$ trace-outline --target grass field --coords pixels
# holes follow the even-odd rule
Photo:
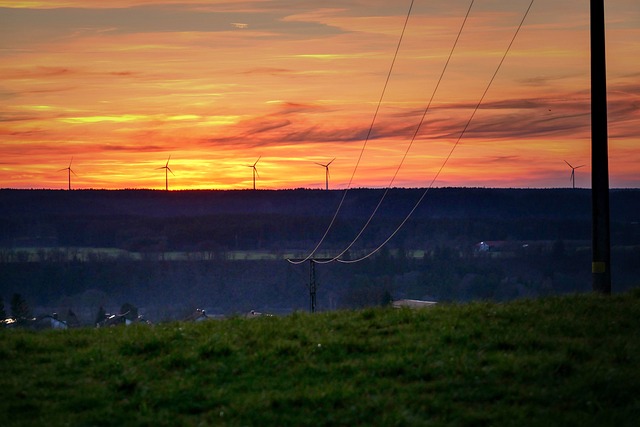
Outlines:
[[[636,426],[640,419],[640,290],[611,297],[580,295],[501,304],[481,303],[439,306],[421,311],[374,309],[314,314],[298,313],[284,317],[238,318],[194,324],[172,323],[159,325],[41,332],[0,330],[0,423],[5,426],[123,426],[134,425],[179,426],[215,425],[280,426],[298,425],[465,426]]]

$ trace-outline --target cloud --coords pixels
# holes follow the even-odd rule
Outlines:
[[[370,123],[366,119],[354,120],[345,120],[346,112],[310,104],[301,104],[281,101],[276,112],[246,120],[224,129],[221,136],[207,138],[206,144],[233,144],[237,146],[252,147],[298,143],[362,142],[367,138]],[[588,100],[576,97],[566,100],[537,98],[507,99],[483,104],[462,138],[492,140],[501,139],[514,141],[520,139],[550,136],[566,136],[577,137],[588,132],[590,112]],[[430,111],[420,129],[417,140],[455,140],[459,138],[476,104],[466,102],[443,105]],[[414,133],[424,110],[409,109],[378,119],[369,136],[370,141],[389,138],[409,141]],[[621,106],[627,108],[631,113],[635,110],[622,101]],[[467,114],[451,113],[452,110],[465,110]]]
[[[369,131],[368,126],[364,125],[340,126],[333,127],[317,124],[296,123],[295,119],[277,121],[273,119],[268,120],[260,119],[238,124],[243,128],[242,132],[221,137],[208,138],[204,143],[216,145],[234,144],[249,147],[288,145],[295,143],[322,143],[345,142],[360,142],[365,140]],[[372,131],[369,140],[373,140],[392,136],[397,137],[400,132],[407,134],[406,130],[394,128],[385,128]]]
[[[253,136],[280,129],[289,126],[292,122],[288,120],[265,120],[260,119],[256,120],[253,120],[249,123],[243,123],[248,126],[249,130],[245,132],[244,136]]]
[[[253,68],[245,71],[240,74],[253,75],[251,74],[282,75],[290,75],[294,73],[294,71],[290,69],[270,67],[256,67],[258,68]]]
[[[109,144],[105,145],[101,145],[99,149],[107,151],[132,152],[136,153],[139,152],[157,152],[166,151],[166,147],[164,147],[157,145],[141,145],[133,144],[129,145],[119,144]]]
[[[89,34],[130,34],[180,32],[228,32],[234,27],[270,34],[275,37],[280,37],[300,39],[323,37],[340,33],[339,29],[326,24],[285,19],[289,13],[285,10],[278,10],[253,8],[243,11],[225,11],[223,7],[201,8],[193,8],[186,5],[171,4],[113,8],[92,8],[86,7],[46,9],[34,9],[0,8],[4,38],[12,41],[12,48],[18,48],[25,44],[36,43],[45,43],[65,37],[79,37]]]
[[[517,83],[527,86],[536,87],[547,86],[553,82],[569,79],[575,77],[575,75],[564,75],[560,76],[537,76],[520,79],[517,80]]]
[[[338,126],[327,124],[333,121],[327,116],[340,112],[334,107],[330,108],[312,104],[278,101],[278,108],[276,112],[242,121],[220,132],[224,135],[209,138],[202,143],[217,145],[233,144],[249,147],[287,145],[294,143],[355,142],[365,140],[369,131],[369,124],[347,120],[354,124]],[[370,140],[404,134],[408,134],[412,129],[404,124],[381,123],[371,133]]]
[[[63,77],[71,76],[79,74],[78,70],[74,70],[67,67],[41,66],[34,66],[32,67],[26,67],[7,69],[2,70],[0,76],[4,79],[41,79],[39,78],[48,79],[64,76]]]
[[[42,80],[48,82],[67,79],[71,81],[75,81],[80,77],[135,77],[141,74],[126,70],[118,71],[91,71],[84,69],[69,67],[37,66],[29,66],[31,67],[9,68],[0,71],[0,78],[7,80]],[[73,89],[77,86],[66,86],[68,87],[51,88],[31,90],[27,93],[42,93],[55,92]]]
[[[521,160],[521,156],[511,155],[507,155],[509,156],[493,156],[477,161],[480,163],[490,164],[493,163],[518,162]]]

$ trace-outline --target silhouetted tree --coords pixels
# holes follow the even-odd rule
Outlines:
[[[131,321],[136,320],[138,317],[138,308],[133,305],[129,303],[126,303],[121,306],[120,313],[121,315],[125,315],[125,318]]]
[[[387,290],[385,290],[382,297],[381,305],[384,307],[389,306],[393,303],[393,299],[391,293]]]
[[[70,327],[78,327],[80,326],[80,322],[76,314],[70,309],[68,309],[67,318],[67,325]]]
[[[18,321],[27,319],[32,317],[30,309],[25,299],[19,294],[15,293],[12,297],[10,304],[11,316]]]
[[[105,320],[106,318],[106,312],[103,306],[100,306],[94,322],[94,325],[96,325]]]

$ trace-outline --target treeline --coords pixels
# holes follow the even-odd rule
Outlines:
[[[330,224],[343,192],[318,190],[165,192],[157,191],[40,191],[0,190],[0,247],[110,247],[139,252],[149,251],[303,250],[315,244]],[[468,244],[482,240],[521,240],[590,239],[591,228],[590,193],[584,190],[434,189],[390,244],[395,248],[421,249],[426,245]],[[326,240],[327,249],[343,248],[358,234],[382,195],[382,190],[350,190]],[[424,190],[396,189],[389,193],[376,216],[358,242],[357,248],[375,247],[396,229]],[[612,191],[612,237],[614,244],[628,245],[640,242],[640,190]]]
[[[331,221],[330,217],[304,217],[278,214],[244,214],[165,218],[119,217],[44,217],[36,219],[14,219],[11,230],[3,233],[4,248],[35,247],[77,247],[116,248],[136,252],[185,251],[274,250],[307,249],[318,241]],[[390,243],[392,248],[422,249],[426,246],[447,245],[451,243],[468,245],[483,240],[586,240],[590,239],[591,225],[588,219],[542,219],[538,218],[492,219],[469,217],[465,218],[429,218],[418,221],[408,221]],[[365,224],[366,219],[336,220],[326,240],[326,248],[341,249],[357,235]],[[356,248],[375,247],[390,235],[401,221],[396,218],[381,218],[372,222],[358,241]],[[638,228],[631,224],[615,223],[613,229],[615,241],[619,244],[632,244],[638,241]]]
[[[106,217],[98,218],[86,216],[13,219],[11,230],[4,230],[2,237],[5,249],[25,247],[54,247],[117,248],[132,252],[195,251],[268,250],[275,251],[302,250],[313,247],[323,234],[332,218],[322,216],[306,217],[278,214],[233,215],[159,218],[127,217]],[[408,221],[390,243],[391,248],[419,249],[445,245],[471,245],[483,240],[589,240],[591,236],[591,219],[539,218],[486,218],[470,216],[465,218],[430,218]],[[359,233],[368,218],[347,220],[337,219],[324,242],[327,249],[342,249]],[[383,218],[372,221],[356,244],[355,249],[376,247],[396,229],[401,220],[397,218]],[[633,245],[640,242],[640,227],[638,223],[615,221],[612,225],[612,242],[616,245]]]

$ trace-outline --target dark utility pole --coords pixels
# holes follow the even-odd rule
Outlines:
[[[310,310],[313,314],[316,309],[316,302],[317,286],[315,270],[315,264],[319,261],[332,261],[334,258],[309,258],[309,285],[308,285],[310,296]],[[298,259],[292,258],[287,260],[291,262],[303,262],[307,259]]]
[[[591,118],[592,140],[592,290],[607,295],[611,293],[610,241],[609,194],[608,152],[606,63],[605,46],[605,33],[604,0],[590,0],[590,30],[591,52]]]
[[[315,272],[315,261],[312,259],[310,259],[310,277],[309,281],[310,303],[310,309],[311,313],[314,313],[316,308],[316,298],[317,286]]]

